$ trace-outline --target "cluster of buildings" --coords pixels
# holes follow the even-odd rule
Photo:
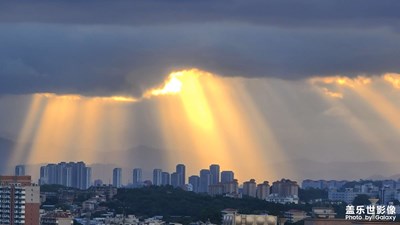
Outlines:
[[[302,183],[302,188],[305,189],[315,188],[316,189],[324,189],[328,191],[328,199],[332,201],[340,201],[345,202],[349,204],[353,202],[355,198],[359,195],[366,195],[373,198],[379,198],[383,204],[387,204],[396,200],[400,200],[400,181],[390,180],[385,180],[378,182],[357,182],[353,185],[346,185],[350,181],[340,180],[342,181],[328,180],[330,181],[322,180],[304,180]]]
[[[284,179],[277,181],[270,185],[268,181],[258,183],[253,179],[244,182],[241,186],[235,178],[234,172],[229,170],[221,171],[219,164],[211,164],[209,168],[200,170],[198,175],[189,176],[187,181],[186,170],[185,164],[178,164],[175,171],[170,173],[158,168],[154,169],[152,175],[152,180],[144,179],[142,168],[134,168],[132,171],[132,184],[124,185],[122,181],[123,168],[114,168],[112,174],[112,186],[118,188],[124,187],[131,188],[136,188],[153,185],[158,186],[170,185],[198,193],[204,193],[213,196],[222,195],[235,198],[252,197],[273,202],[282,203],[298,203],[298,190],[299,186],[296,182]],[[85,190],[92,186],[98,187],[103,185],[103,181],[98,179],[91,183],[92,171],[84,162],[61,162],[57,164],[48,164],[40,168],[40,173],[39,184],[56,184]],[[22,164],[15,167],[15,174],[20,176],[25,174],[25,168]]]
[[[186,181],[186,167],[182,164],[178,164],[176,167],[176,171],[172,173],[166,172],[161,169],[153,169],[153,180],[145,180],[143,176],[143,172],[141,168],[134,168],[132,172],[132,184],[128,185],[125,185],[125,187],[131,187],[136,188],[146,186],[154,185],[158,186],[171,185],[175,187],[185,187]],[[112,185],[115,187],[120,188],[124,186],[122,182],[122,168],[113,168],[113,179]],[[101,180],[95,180],[94,183],[95,186],[99,185],[103,183]]]
[[[240,214],[234,209],[226,209],[222,211],[222,225],[284,225],[285,220],[278,220],[277,216],[267,215],[258,215],[244,214]]]
[[[66,212],[61,210],[56,210],[48,212],[41,210],[40,223],[42,225],[69,225],[73,224],[73,221],[74,217],[73,216],[70,212]]]
[[[135,188],[152,185],[158,186],[169,185],[198,193],[208,194],[212,196],[222,195],[235,198],[250,197],[283,204],[299,202],[298,194],[299,188],[297,182],[286,179],[277,180],[271,184],[267,181],[258,184],[253,178],[239,185],[233,171],[220,171],[220,165],[212,164],[209,168],[200,170],[198,175],[191,175],[186,181],[186,167],[182,164],[178,164],[175,171],[171,174],[160,169],[153,169],[152,180],[144,180],[142,174],[142,168],[133,168],[132,175],[133,183],[124,186],[122,182],[122,168],[113,168],[113,180],[112,185],[102,185],[102,181],[97,180],[91,186],[91,169],[84,162],[70,163],[61,162],[57,164],[49,164],[41,167],[39,184],[59,184],[68,187],[73,187],[81,190],[66,189],[53,193],[40,192],[40,186],[32,183],[31,177],[25,175],[25,168],[22,164],[15,167],[15,176],[0,176],[0,224],[19,225],[36,225],[40,224],[49,225],[70,225],[75,220],[84,224],[94,224],[109,225],[113,224],[128,225],[166,225],[162,218],[148,218],[140,220],[132,215],[120,215],[108,214],[101,217],[91,218],[89,213],[99,213],[108,210],[101,204],[113,198],[117,193],[117,189],[123,187]],[[373,182],[356,182],[329,180],[303,180],[302,189],[323,189],[328,191],[328,200],[333,201],[342,201],[350,204],[357,195],[363,194],[373,197],[378,197],[385,204],[400,199],[400,181],[388,180]],[[350,224],[351,221],[336,218],[336,213],[332,208],[314,207],[311,213],[300,210],[292,209],[284,212],[284,217],[280,218],[274,216],[260,215],[249,215],[239,214],[234,210],[225,209],[222,223],[226,225],[259,225],[282,224],[286,221],[293,223],[303,220],[306,225],[329,224]],[[72,204],[77,196],[77,192],[91,193],[89,199],[83,201],[77,212],[57,210],[44,210],[40,208],[42,202],[53,194],[64,202]],[[198,225],[211,225],[209,223],[198,222]],[[358,224],[364,224],[363,220]]]
[[[302,181],[302,189],[308,189],[312,188],[317,189],[327,189],[325,190],[334,189],[339,189],[349,182],[350,181],[344,180],[339,180],[341,181],[333,180],[313,180],[307,179]]]
[[[201,169],[198,175],[186,176],[186,166],[183,164],[178,164],[175,171],[171,173],[158,168],[154,169],[152,173],[152,179],[144,179],[142,168],[134,168],[132,171],[132,183],[128,184],[124,184],[122,180],[122,168],[113,168],[112,185],[117,188],[125,187],[132,188],[136,188],[153,185],[157,186],[170,185],[198,193],[205,193],[213,196],[222,195],[230,197],[240,198],[245,196],[252,197],[283,204],[288,203],[299,203],[298,193],[299,185],[294,181],[284,179],[270,183],[266,181],[259,183],[252,179],[239,184],[233,171],[226,170],[222,172],[218,164],[212,164],[206,169]],[[351,187],[345,186],[350,181],[344,180],[304,180],[302,183],[302,189],[323,189],[328,191],[328,200],[333,201],[342,201],[350,204],[358,195],[363,194],[373,197],[379,197],[386,204],[389,202],[400,199],[400,181],[388,180],[382,181],[382,185],[377,185],[373,183],[365,183],[356,185]],[[68,187],[78,188],[83,190],[87,189],[91,186],[101,186],[104,182],[98,179],[92,183],[92,170],[83,162],[61,162],[57,164],[48,164],[40,168],[40,175],[39,184],[59,184]],[[25,168],[22,164],[15,167],[15,174],[21,176],[25,175]]]
[[[299,186],[296,182],[285,179],[274,182],[271,187],[268,181],[257,184],[255,180],[253,179],[246,181],[240,186],[232,171],[221,171],[219,164],[213,164],[208,167],[210,168],[200,170],[198,175],[193,175],[188,177],[188,182],[186,182],[186,168],[184,164],[178,164],[176,167],[176,171],[171,174],[160,169],[153,169],[153,180],[143,180],[141,167],[133,169],[132,181],[133,179],[132,188],[153,185],[157,186],[170,185],[176,187],[180,187],[185,190],[200,193],[205,193],[213,196],[222,195],[230,197],[240,198],[244,196],[251,197],[278,203],[299,203],[298,190]],[[122,181],[122,168],[113,168],[113,186],[119,188],[123,186]],[[103,183],[98,180],[95,182],[95,186]]]
[[[189,176],[187,181],[186,170],[185,164],[178,164],[175,171],[171,173],[164,171],[159,168],[154,169],[152,175],[152,179],[144,179],[142,168],[134,168],[132,171],[132,183],[128,185],[124,185],[122,181],[122,168],[113,168],[112,185],[117,188],[125,187],[132,188],[136,188],[153,185],[157,186],[170,185],[198,193],[206,193],[212,196],[222,195],[230,197],[240,198],[244,196],[252,197],[283,204],[288,203],[299,203],[298,192],[299,186],[296,182],[284,179],[275,182],[271,185],[266,181],[257,184],[255,180],[251,179],[240,185],[234,175],[234,171],[221,171],[219,164],[212,164],[206,169],[201,169],[198,175]],[[328,199],[332,201],[342,201],[350,204],[358,195],[363,194],[373,197],[379,197],[386,204],[389,202],[400,199],[400,181],[388,180],[382,181],[382,185],[378,186],[372,182],[360,184],[350,187],[344,187],[350,181],[344,180],[311,180],[307,179],[302,182],[302,189],[323,189],[328,191]],[[48,164],[40,168],[40,175],[39,184],[57,184],[80,189],[88,189],[91,185],[100,186],[104,183],[100,180],[96,180],[92,183],[91,179],[92,170],[83,162],[61,162],[57,164]],[[21,176],[25,175],[25,168],[22,164],[15,167],[15,174]]]
[[[271,188],[271,194],[268,196],[266,200],[272,202],[279,203],[283,204],[292,203],[298,204],[299,202],[298,191],[299,187],[297,183],[297,182],[286,179],[282,179],[282,180],[274,182]]]
[[[193,175],[189,177],[189,183],[193,191],[197,193],[207,193],[213,196],[226,194],[235,195],[239,194],[238,185],[238,181],[234,177],[234,171],[224,171],[220,172],[220,166],[216,164],[209,165],[209,169],[203,169],[199,171],[199,175]]]
[[[91,168],[86,166],[85,162],[71,162],[67,163],[65,162],[61,162],[57,164],[48,164],[40,168],[40,174],[39,183],[40,185],[47,184],[57,184],[62,185],[67,187],[71,187],[81,189],[88,189],[91,185],[91,176],[92,172]]]
[[[306,225],[331,225],[330,221],[344,221],[335,219],[336,214],[333,208],[325,207],[313,207],[311,213],[308,213],[301,210],[291,209],[285,212],[283,216],[278,217],[276,216],[263,214],[263,215],[240,214],[237,210],[233,209],[226,209],[222,211],[222,225],[280,225],[296,223],[304,220]],[[339,224],[332,223],[332,225],[337,225]],[[354,223],[344,224],[349,225]]]

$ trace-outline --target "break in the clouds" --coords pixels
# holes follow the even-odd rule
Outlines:
[[[87,95],[140,95],[147,89],[160,83],[173,70],[195,67],[225,76],[263,77],[267,76],[285,79],[300,79],[313,76],[347,75],[378,75],[389,72],[400,72],[400,45],[399,28],[400,16],[397,12],[400,7],[400,2],[395,1],[226,1],[39,1],[34,3],[12,2],[0,4],[0,94],[14,94],[43,92],[64,93],[77,93]]]

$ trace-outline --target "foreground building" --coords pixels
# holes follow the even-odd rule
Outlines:
[[[301,210],[292,209],[290,210],[289,210],[284,213],[284,217],[286,218],[289,223],[295,223],[297,222],[305,219],[308,218],[307,214],[306,212]]]
[[[393,222],[371,221],[354,221],[342,219],[334,219],[336,218],[326,219],[308,218],[304,220],[304,225],[400,225],[400,222]]]
[[[70,213],[62,212],[50,212],[41,216],[41,225],[69,225],[73,224],[73,218],[71,214]]]
[[[39,225],[40,196],[40,187],[34,184],[32,184],[30,176],[0,176],[0,224],[19,225]]]
[[[315,219],[316,218],[333,219],[337,215],[334,209],[330,207],[313,207],[312,210],[312,215]]]
[[[229,209],[222,211],[223,215],[222,220],[222,225],[281,225],[281,223],[278,224],[278,219],[276,216],[266,215],[258,215],[238,214],[235,210]]]

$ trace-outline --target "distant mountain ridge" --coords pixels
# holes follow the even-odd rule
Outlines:
[[[375,180],[399,180],[400,178],[400,174],[396,174],[394,175],[388,176],[378,175],[374,175],[370,177],[366,178],[368,179]]]
[[[310,179],[313,180],[350,180],[369,179],[376,180],[393,179],[397,180],[400,176],[397,171],[400,171],[400,164],[395,162],[374,161],[356,162],[323,162],[307,159],[299,159],[280,163],[274,163],[272,167],[279,168],[284,167],[289,165],[293,170],[292,177],[283,175],[282,176],[296,180]]]
[[[275,178],[269,177],[264,178],[272,182],[277,179],[286,178],[300,182],[305,179],[320,180],[320,179],[331,180],[358,180],[362,179],[381,180],[390,179],[399,180],[400,163],[379,161],[357,162],[322,162],[309,159],[297,159],[283,162],[276,162],[271,164],[271,168],[276,168],[277,173]],[[143,168],[143,179],[152,179],[152,170],[156,167],[173,173],[175,166],[170,164],[167,159],[167,155],[175,155],[173,151],[151,147],[143,145],[138,146],[122,151],[116,151],[96,152],[97,156],[90,162],[86,162],[92,169],[92,180],[100,178],[106,183],[110,183],[112,176],[112,169],[120,166],[123,170],[122,176],[125,183],[132,181],[132,168]],[[0,136],[0,174],[12,171],[13,168],[6,168],[15,145],[14,141]],[[35,181],[38,176],[41,163],[31,165],[27,165],[27,170],[33,177]],[[190,161],[183,162],[189,168],[192,166]],[[53,161],[48,163],[58,163],[57,161]],[[257,180],[258,183],[264,180]],[[282,171],[277,169],[282,167]],[[266,175],[271,174],[266,171]],[[244,179],[249,179],[252,177],[247,177]],[[193,174],[187,174],[188,177]],[[284,171],[288,171],[287,175]],[[63,161],[69,161],[68,159]]]

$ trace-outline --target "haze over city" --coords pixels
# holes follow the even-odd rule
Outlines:
[[[32,166],[32,175],[36,177],[39,165],[64,161],[84,161],[93,167],[93,178],[110,179],[112,168],[117,166],[126,169],[141,167],[149,173],[153,167],[172,171],[178,162],[187,165],[187,174],[197,174],[200,169],[216,163],[226,170],[235,171],[235,177],[242,181],[254,178],[259,182],[276,180],[284,177],[296,180],[309,179],[356,179],[383,176],[397,176],[400,172],[400,162],[397,156],[400,143],[400,46],[398,1],[325,1],[297,1],[289,5],[287,0],[271,1],[163,1],[111,2],[99,0],[91,4],[86,1],[76,1],[70,4],[59,1],[40,1],[36,3],[0,2],[0,174],[12,173],[16,164]]]

